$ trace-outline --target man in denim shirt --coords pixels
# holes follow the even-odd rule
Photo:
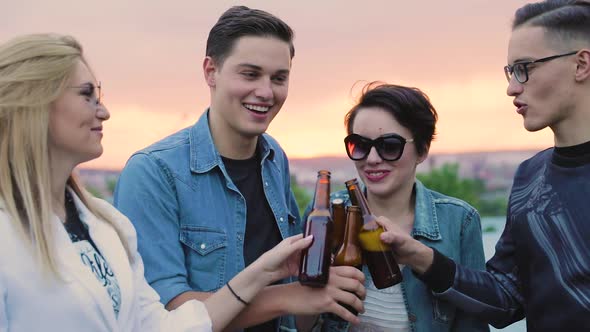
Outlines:
[[[487,271],[475,271],[404,235],[392,223],[384,221],[387,232],[382,233],[382,240],[393,244],[394,250],[401,263],[407,263],[436,294],[440,299],[450,302],[499,328],[509,325],[526,317],[527,329],[531,331],[590,331],[590,205],[588,201],[590,191],[590,2],[577,0],[547,0],[527,5],[517,10],[508,49],[507,65],[504,69],[508,83],[507,94],[513,98],[517,113],[522,116],[524,127],[531,132],[549,127],[553,132],[555,146],[539,153],[521,164],[516,173],[510,197],[505,228],[496,246],[496,252],[486,265]]]
[[[290,188],[290,177],[287,157],[277,142],[264,132],[287,98],[290,67],[294,53],[292,29],[281,20],[266,12],[241,6],[231,8],[223,14],[210,32],[203,67],[205,79],[211,91],[211,104],[194,126],[182,130],[134,154],[123,169],[115,194],[115,205],[132,220],[138,232],[139,250],[144,260],[146,279],[159,294],[167,308],[172,309],[191,299],[203,299],[221,287],[246,266],[284,238],[302,232],[297,206]],[[312,289],[296,283],[270,286],[254,299],[243,299],[235,289],[236,300],[248,305],[229,328],[251,327],[248,331],[272,331],[295,328],[293,316],[273,319],[285,314],[316,314],[326,311],[334,312],[353,322],[358,320],[337,302],[350,304],[362,311],[362,304],[351,291],[364,297],[363,274],[354,269],[332,268],[329,286],[321,289]],[[307,329],[312,319],[302,319],[297,324]]]

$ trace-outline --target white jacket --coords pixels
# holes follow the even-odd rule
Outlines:
[[[52,219],[53,232],[57,247],[58,270],[64,281],[52,280],[44,277],[35,263],[30,250],[24,243],[14,227],[0,199],[0,332],[65,331],[127,332],[134,331],[211,331],[211,322],[204,304],[195,300],[187,302],[176,310],[169,313],[159,301],[159,296],[145,281],[143,264],[137,249],[137,239],[135,230],[127,218],[106,202],[92,198],[102,213],[113,217],[117,228],[122,230],[130,246],[134,262],[131,266],[121,241],[111,225],[95,217],[72,192],[81,218],[88,226],[90,236],[114,272],[121,290],[121,303],[118,319],[114,312],[111,300],[106,291],[88,267],[83,265],[78,253],[57,216]]]

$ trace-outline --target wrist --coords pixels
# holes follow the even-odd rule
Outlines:
[[[424,274],[431,267],[433,263],[434,255],[433,249],[427,246],[423,245],[418,248],[418,249],[414,255],[414,259],[412,260],[414,264],[412,264],[412,268],[416,273],[420,274]]]
[[[292,315],[299,314],[301,310],[298,306],[297,298],[297,294],[301,292],[300,286],[302,287],[299,282],[295,281],[287,284],[278,285],[273,287],[280,288],[280,299],[276,304],[278,309],[285,315]]]
[[[431,249],[433,256],[432,262],[428,268],[428,269],[421,273],[418,271],[414,270],[414,274],[417,278],[425,283],[434,293],[441,293],[453,286],[456,266],[453,260],[450,259],[435,249]]]
[[[252,282],[259,287],[264,287],[269,285],[276,281],[272,272],[267,271],[263,265],[257,259],[243,271],[247,271],[252,277]]]

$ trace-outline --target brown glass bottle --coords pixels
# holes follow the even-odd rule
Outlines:
[[[331,259],[332,221],[329,209],[330,181],[330,172],[325,170],[319,170],[315,191],[313,208],[306,220],[304,236],[314,235],[313,241],[310,247],[302,252],[299,276],[299,280],[301,284],[313,287],[324,287],[328,282]]]
[[[333,226],[332,249],[332,253],[336,254],[340,248],[343,242],[347,216],[345,211],[344,200],[340,198],[337,198],[331,201],[332,213]]]
[[[363,221],[360,208],[357,206],[348,206],[346,209],[346,222],[342,244],[340,246],[334,259],[334,266],[350,266],[355,267],[360,270],[362,270],[362,264],[363,260],[362,253],[362,249],[359,242],[359,233],[361,229]],[[355,315],[359,314],[352,306],[344,305],[345,308]],[[336,316],[333,319],[342,320],[340,317]]]
[[[359,234],[359,241],[363,250],[363,257],[367,265],[376,288],[381,289],[390,287],[402,281],[402,275],[398,265],[389,246],[383,243],[380,239],[380,235],[384,230],[375,220],[375,216],[371,214],[367,201],[359,187],[356,178],[345,182],[351,201],[353,205],[358,205],[363,216],[363,225]]]
[[[360,208],[357,206],[348,206],[346,209],[346,222],[343,240],[334,260],[334,266],[351,266],[362,269],[362,249],[359,242],[359,234],[362,227],[363,221]]]

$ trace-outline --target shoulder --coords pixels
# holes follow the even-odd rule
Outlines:
[[[475,208],[465,201],[455,197],[449,196],[433,190],[426,188],[427,192],[432,196],[433,202],[437,207],[439,206],[443,208],[454,209],[471,213],[478,212]]]
[[[190,145],[189,132],[190,128],[185,128],[151,145],[132,154],[121,173],[120,179],[126,180],[132,178],[145,181],[144,177],[157,177],[163,174],[168,181],[170,181],[175,170],[182,165],[186,165],[190,157]]]
[[[12,238],[17,231],[13,223],[12,217],[8,213],[8,212],[4,210],[2,201],[0,199],[0,238],[2,243],[5,244],[8,239]]]
[[[432,205],[435,210],[436,217],[439,221],[439,224],[444,219],[444,224],[460,226],[464,228],[470,225],[475,225],[480,228],[479,224],[480,217],[478,211],[468,203],[458,198],[446,195],[436,191],[423,187],[426,196],[431,197]]]
[[[539,152],[532,157],[522,162],[519,166],[517,170],[517,176],[528,176],[526,175],[537,173],[539,170],[544,169],[545,165],[550,161],[554,150],[554,148],[549,148]]]
[[[152,153],[178,148],[189,144],[189,135],[191,127],[187,127],[162,139],[137,152],[140,153]]]

